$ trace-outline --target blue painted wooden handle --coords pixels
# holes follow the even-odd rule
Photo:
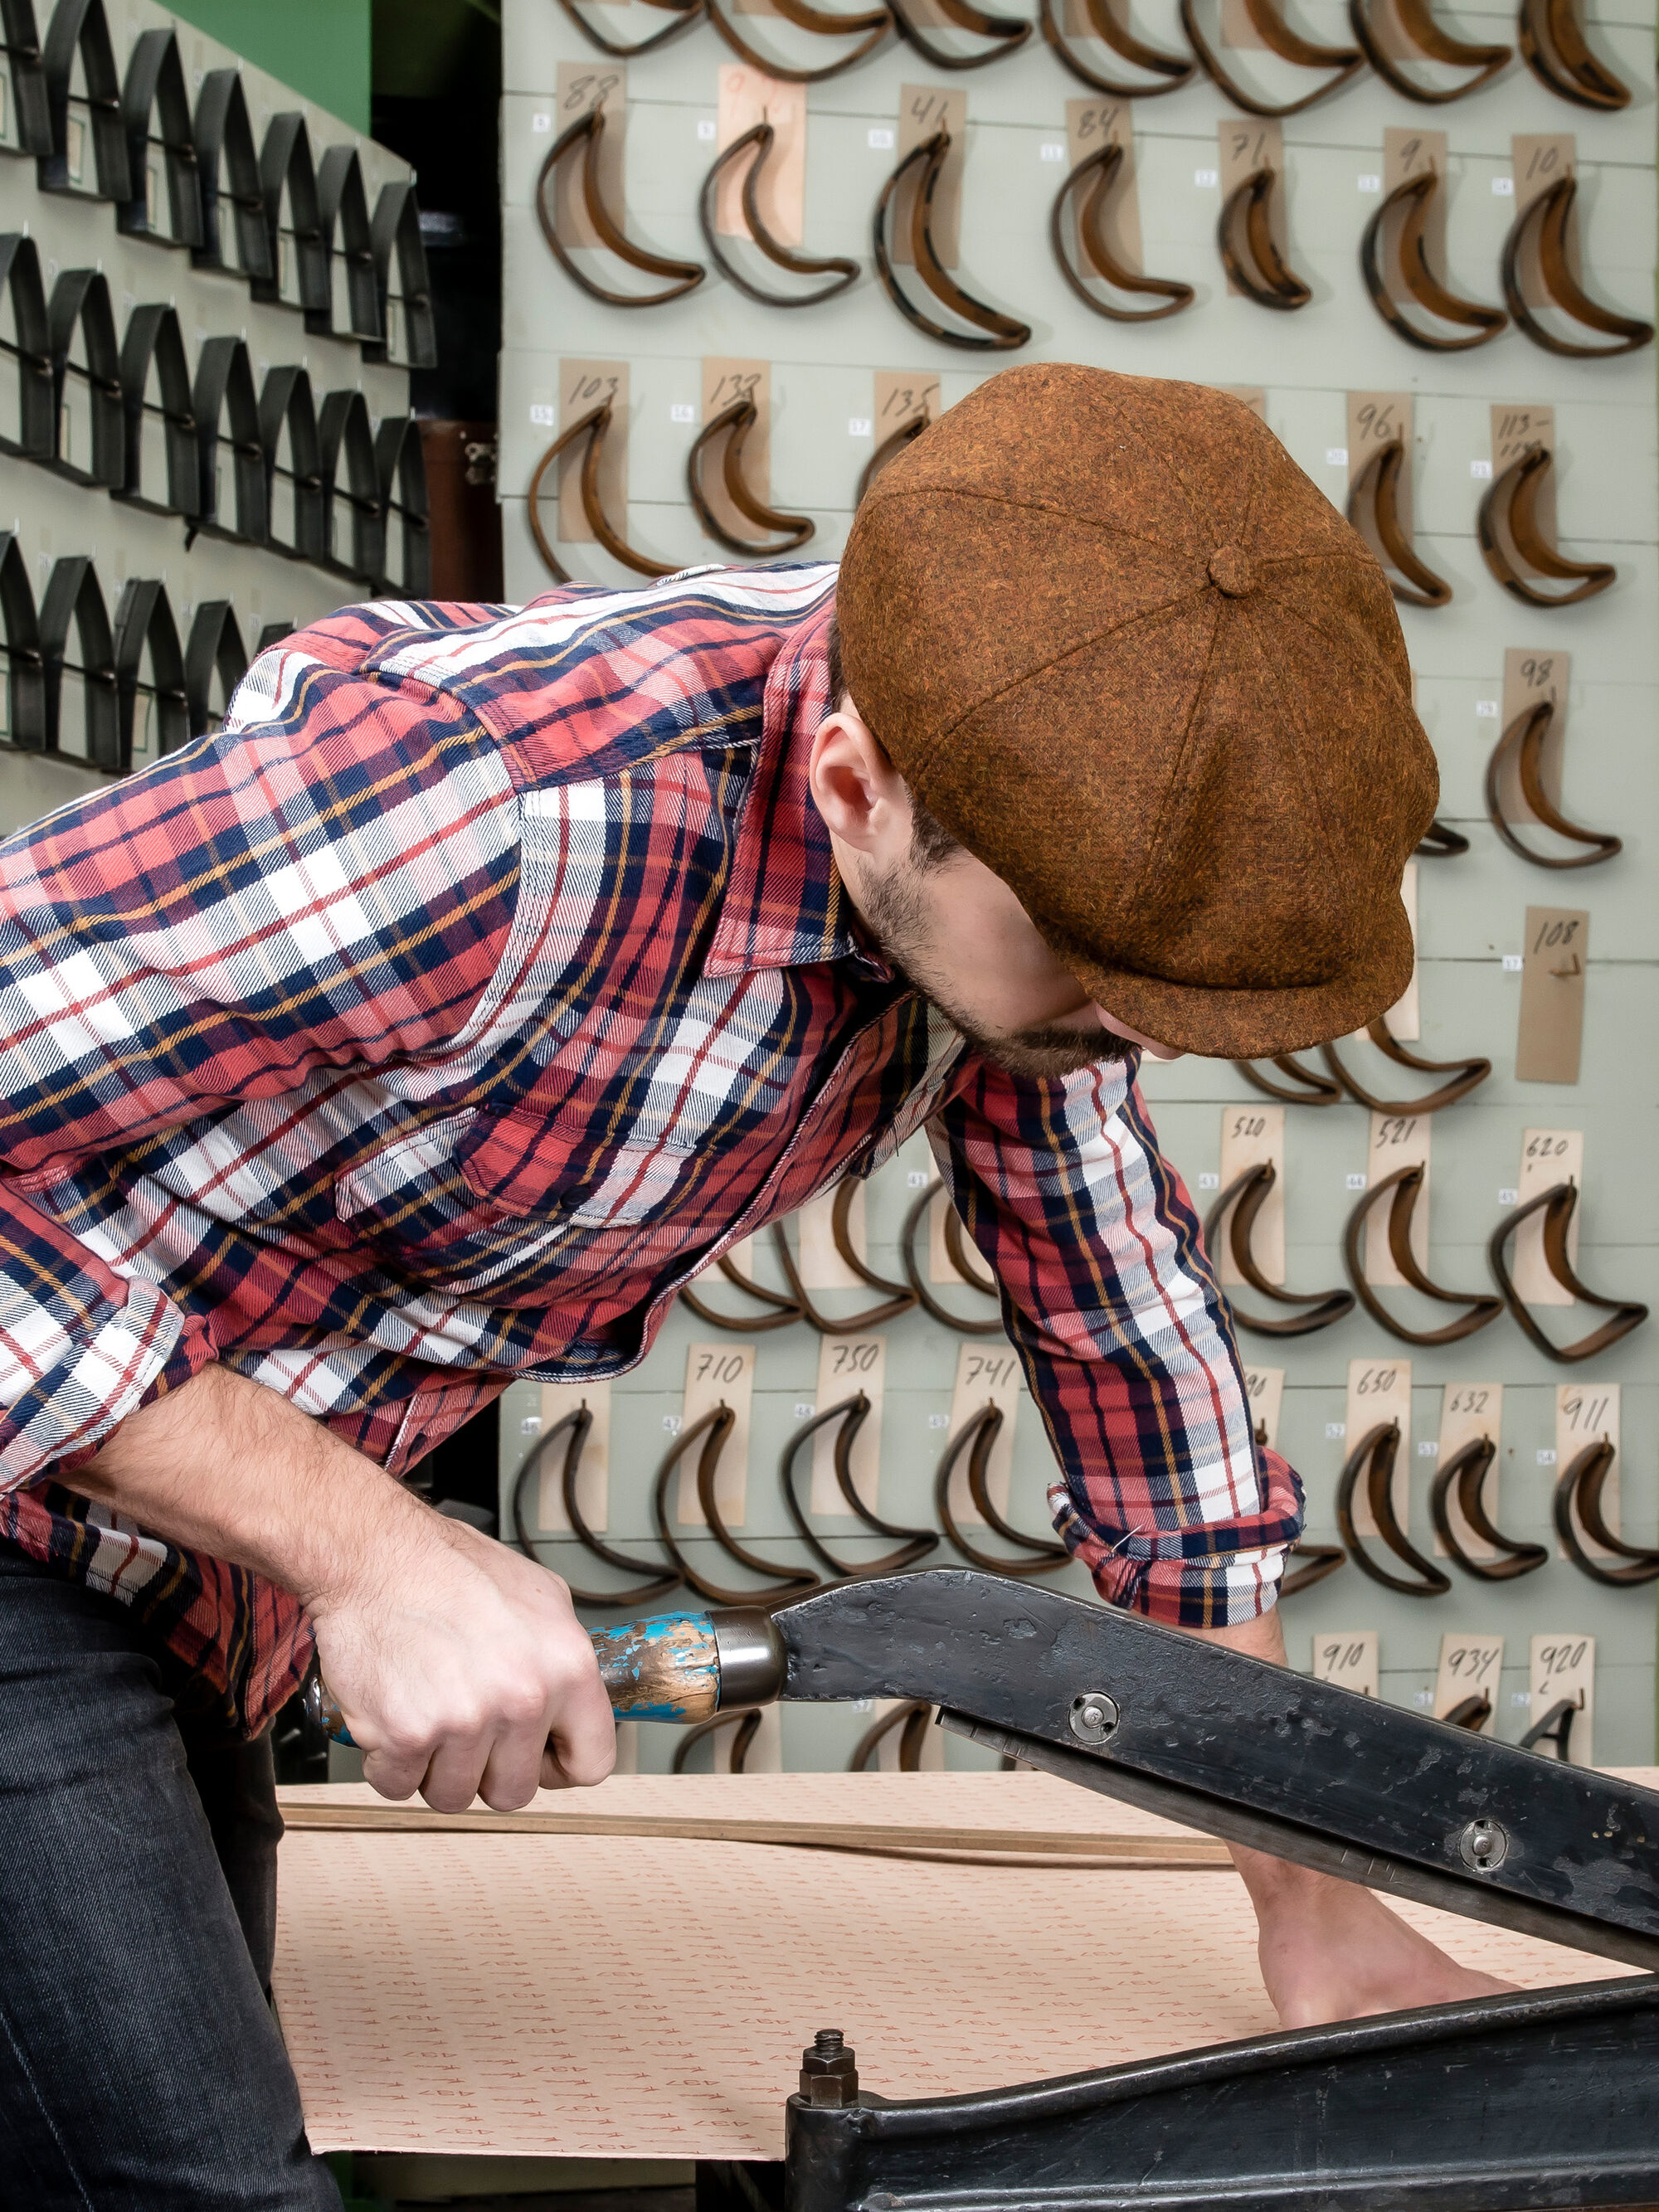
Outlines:
[[[602,1679],[614,1710],[621,1717],[674,1722],[694,1722],[711,1716],[718,1705],[720,1678],[720,1658],[713,1619],[707,1613],[675,1613],[590,1631]],[[353,1737],[313,1659],[303,1691],[306,1713],[332,1741],[352,1747]]]
[[[591,1631],[601,1678],[618,1717],[690,1723],[713,1715],[720,1700],[720,1668],[714,1621],[708,1613],[673,1613]]]

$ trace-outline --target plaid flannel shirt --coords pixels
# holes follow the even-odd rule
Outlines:
[[[265,652],[240,685],[223,729],[0,845],[0,1539],[132,1605],[179,1657],[204,1710],[257,1728],[303,1672],[310,1640],[295,1602],[246,1571],[185,1552],[76,1495],[73,1474],[132,1411],[216,1359],[287,1397],[396,1473],[514,1380],[618,1376],[643,1358],[677,1290],[730,1243],[856,1170],[868,1173],[924,1123],[964,1222],[1000,1281],[1004,1316],[1054,1444],[1056,1525],[1108,1598],[1173,1622],[1222,1624],[1266,1607],[1300,1516],[1295,1476],[1254,1443],[1237,1352],[1185,1190],[1162,1156],[1127,1063],[1039,1083],[988,1066],[860,941],[805,782],[805,753],[825,706],[833,568],[692,571],[641,591],[571,587],[521,610],[384,604],[349,609]]]

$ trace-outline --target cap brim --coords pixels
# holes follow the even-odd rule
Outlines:
[[[1416,955],[1403,903],[1397,901],[1393,912],[1382,919],[1363,968],[1318,984],[1282,988],[1212,988],[1102,966],[1073,949],[1054,946],[1098,1005],[1139,1034],[1184,1054],[1233,1059],[1257,1059],[1299,1051],[1352,1034],[1387,1012],[1408,989]]]

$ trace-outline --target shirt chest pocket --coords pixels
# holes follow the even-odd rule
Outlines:
[[[659,1243],[665,1256],[700,1233],[695,1218],[681,1218],[692,1156],[647,1141],[600,1144],[584,1128],[574,1134],[545,1115],[465,1111],[392,1139],[336,1182],[336,1214],[395,1272],[440,1289],[501,1298],[545,1289],[560,1278],[611,1271]]]
[[[605,1142],[583,1129],[573,1137],[556,1120],[536,1114],[511,1112],[497,1117],[479,1117],[457,1146],[460,1176],[479,1201],[508,1218],[556,1216],[581,1229],[626,1229],[663,1218],[683,1200],[694,1155],[657,1140]]]

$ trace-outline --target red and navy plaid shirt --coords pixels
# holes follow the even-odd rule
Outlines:
[[[964,1223],[1000,1279],[1005,1316],[1057,1453],[1056,1525],[1109,1598],[1169,1621],[1220,1625],[1269,1604],[1301,1501],[1285,1463],[1254,1445],[1237,1352],[1186,1192],[1160,1152],[1128,1064],[1037,1082],[992,1067],[860,944],[804,772],[811,734],[825,711],[832,568],[690,571],[641,591],[570,587],[522,610],[385,604],[350,609],[268,651],[244,679],[223,730],[0,845],[0,1540],[131,1604],[183,1660],[204,1706],[253,1728],[289,1693],[310,1651],[298,1606],[247,1571],[182,1551],[75,1495],[72,1474],[126,1415],[216,1358],[282,1395],[398,1472],[513,1380],[618,1376],[644,1357],[677,1291],[729,1244],[855,1170],[869,1172],[924,1122]]]

